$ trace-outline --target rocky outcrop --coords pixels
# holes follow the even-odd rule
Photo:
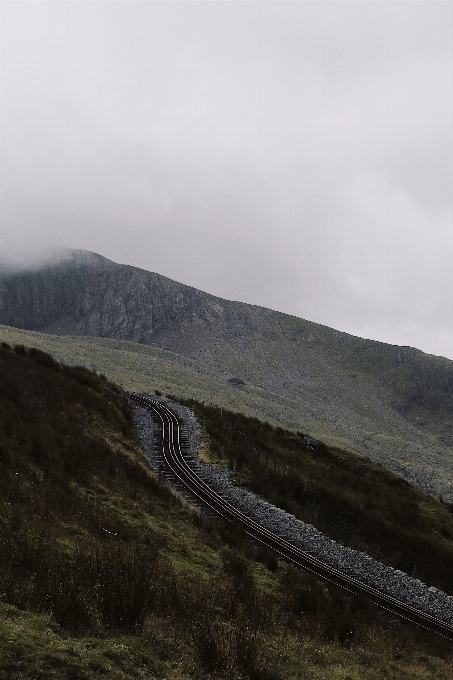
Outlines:
[[[124,265],[119,265],[95,254],[76,251],[60,262],[37,270],[14,273],[6,272],[1,276],[0,301],[0,323],[20,328],[58,334],[71,334],[85,336],[112,337],[150,344],[155,334],[167,325],[179,324],[188,317],[197,315],[199,319],[209,319],[212,314],[218,314],[219,306],[211,303],[209,296],[187,286],[182,285],[162,276]]]

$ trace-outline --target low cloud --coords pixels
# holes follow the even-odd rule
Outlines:
[[[452,146],[450,101],[452,21],[450,2],[246,2],[46,2],[2,2],[2,199],[1,256],[15,262],[41,261],[50,247],[91,249],[115,260],[155,271],[221,296],[271,307],[354,333],[453,357],[450,304],[452,292]]]

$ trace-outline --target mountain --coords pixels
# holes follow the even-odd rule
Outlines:
[[[260,307],[224,300],[156,274],[112,262],[98,254],[67,250],[58,262],[21,272],[3,269],[0,274],[0,325],[41,333],[72,337],[66,341],[53,340],[54,350],[65,351],[65,360],[79,361],[87,351],[88,363],[129,388],[138,385],[125,377],[119,381],[118,370],[125,372],[126,354],[132,370],[149,376],[139,384],[141,389],[170,388],[182,396],[193,396],[245,412],[294,429],[307,431],[318,437],[376,460],[427,490],[453,501],[453,362],[412,349],[362,339],[308,321]],[[52,351],[50,337],[33,335],[35,345]],[[2,330],[4,338],[12,331]]]

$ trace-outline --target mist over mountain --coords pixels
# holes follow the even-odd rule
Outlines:
[[[358,338],[308,321],[260,307],[221,299],[154,273],[112,262],[100,255],[83,251],[66,251],[60,261],[22,271],[0,270],[0,324],[47,334],[126,341],[163,349],[180,358],[181,366],[189,361],[193,371],[209,376],[211,388],[206,398],[221,405],[225,394],[237,390],[239,401],[265,419],[270,417],[290,427],[304,429],[378,460],[408,479],[433,492],[453,497],[453,362],[409,347],[400,347]],[[191,385],[186,381],[184,393],[191,396]]]

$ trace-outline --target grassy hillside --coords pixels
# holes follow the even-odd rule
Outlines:
[[[392,401],[400,400],[404,385],[410,386],[410,368],[400,375],[401,383],[390,391],[382,385],[376,359],[365,350],[358,354],[357,366],[342,363],[328,353],[335,351],[330,344],[319,339],[322,351],[315,347],[311,355],[299,356],[298,350],[287,366],[278,340],[256,338],[267,346],[268,363],[262,364],[258,358],[250,360],[250,349],[238,343],[236,356],[191,358],[155,347],[113,339],[64,337],[0,326],[0,339],[12,344],[35,345],[67,364],[81,364],[106,375],[108,379],[130,391],[152,392],[156,389],[185,398],[193,398],[254,417],[294,431],[303,430],[333,446],[370,457],[434,494],[453,502],[453,448],[438,437],[444,431],[431,412],[427,415],[422,409],[418,412],[412,407],[408,418],[404,417],[393,408]],[[297,383],[300,372],[305,374],[303,390]],[[291,325],[284,332],[291,337],[296,332]],[[231,376],[236,376],[245,383],[230,381]],[[417,424],[417,418],[424,420],[423,430]],[[279,377],[282,372],[286,376],[284,380]],[[388,369],[395,372],[395,365]]]
[[[106,379],[81,368],[63,366],[41,351],[2,344],[0,352],[0,678],[93,678],[102,675],[113,678],[257,678],[264,679],[321,678],[341,679],[430,678],[446,680],[453,672],[448,648],[442,640],[382,616],[366,602],[350,598],[285,565],[250,544],[237,531],[201,519],[151,472],[134,440],[128,406]]]
[[[381,561],[453,594],[453,504],[444,503],[413,487],[378,464],[337,448],[329,447],[301,432],[293,433],[246,416],[189,400],[185,402],[195,413],[207,436],[204,452],[212,461],[228,466],[234,473],[235,480],[284,510],[313,525],[333,539],[353,548],[367,552]]]

